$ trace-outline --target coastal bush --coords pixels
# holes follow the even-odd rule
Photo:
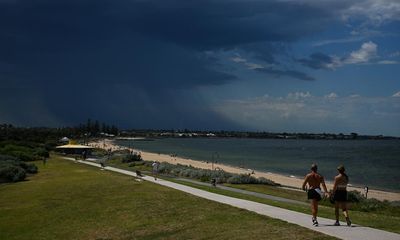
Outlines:
[[[133,162],[128,165],[130,167],[141,166],[145,165],[145,162],[143,161],[135,161],[137,162]]]
[[[25,179],[27,173],[32,174],[38,173],[38,169],[36,165],[32,163],[29,163],[22,161],[18,158],[14,156],[2,155],[0,155],[0,181],[3,182],[12,182],[21,181]]]
[[[32,161],[40,159],[44,157],[47,158],[49,157],[49,153],[47,149],[36,144],[27,142],[21,143],[26,145],[17,145],[10,141],[5,141],[0,144],[0,154],[17,157],[19,160],[26,161]]]
[[[368,212],[376,211],[383,208],[387,207],[388,204],[385,204],[385,202],[380,201],[374,198],[370,198],[372,199],[366,199],[362,201],[362,204],[359,204],[359,208],[361,211]]]
[[[261,178],[258,178],[259,184],[261,184],[273,186],[279,186],[281,185],[269,179],[263,177],[259,177]]]
[[[273,186],[278,186],[280,185],[269,179],[263,178],[265,177],[256,178],[248,174],[242,174],[238,175],[236,174],[231,177],[227,179],[227,183],[234,184],[261,184]]]
[[[11,165],[0,165],[0,182],[15,182],[24,180],[26,176],[26,171],[22,168],[17,166]]]
[[[279,184],[265,178],[256,178],[252,176],[243,174],[243,175],[234,174],[226,172],[222,170],[213,170],[196,168],[191,166],[181,165],[180,164],[176,165],[171,164],[163,162],[159,167],[159,172],[163,174],[168,174],[176,176],[188,178],[197,179],[204,182],[208,182],[212,179],[215,179],[217,183],[247,184],[263,184],[275,186]]]
[[[121,161],[123,162],[121,163],[129,163],[133,162],[142,161],[142,158],[140,154],[135,153],[133,154],[127,154],[123,156]]]
[[[44,148],[36,148],[34,154],[39,157],[44,158],[49,158],[49,151]]]
[[[378,211],[380,212],[385,211],[392,212],[390,213],[396,212],[400,213],[400,207],[395,205],[397,204],[396,203],[392,203],[386,200],[384,201],[380,201],[374,198],[367,198],[359,192],[355,191],[352,191],[348,192],[348,198],[349,202],[353,203],[352,208],[352,209],[361,211],[366,212],[372,212]]]
[[[238,175],[234,175],[227,180],[228,183],[233,184],[254,184],[258,183],[257,179],[256,178],[246,174],[242,174]]]
[[[23,161],[19,162],[19,166],[23,168],[27,173],[34,174],[38,172],[38,168],[35,164],[31,163],[21,162]]]
[[[55,149],[55,147],[59,145],[57,140],[53,139],[51,139],[47,140],[44,144],[44,148],[48,151]]]
[[[390,202],[390,205],[396,207],[400,207],[400,201],[394,201]]]
[[[375,212],[393,214],[397,215],[400,214],[400,207],[397,202],[381,201],[374,198],[365,198],[365,196],[361,193],[357,191],[349,191],[347,196],[350,209],[355,211],[368,212]],[[324,199],[321,203],[324,205],[328,206],[332,206],[328,199]]]
[[[352,190],[354,191],[349,191],[347,195],[348,201],[353,203],[357,203],[362,201],[366,198],[358,191],[356,191]]]

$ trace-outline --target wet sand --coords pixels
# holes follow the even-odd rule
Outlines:
[[[288,176],[281,174],[272,173],[268,172],[263,172],[254,170],[254,175],[252,169],[245,169],[233,166],[226,165],[222,164],[203,161],[194,160],[165,154],[160,154],[140,151],[141,155],[144,160],[149,161],[153,161],[166,162],[174,164],[190,165],[197,168],[208,169],[221,169],[227,172],[241,174],[251,174],[255,177],[263,177],[271,180],[284,186],[287,186],[293,188],[300,189],[303,183],[303,179],[292,176]],[[375,198],[381,200],[400,201],[400,193],[391,192],[379,190],[371,189],[370,187],[368,194],[368,198]],[[139,150],[134,149],[129,149],[129,148],[116,145],[112,140],[101,140],[103,141],[89,143],[91,146],[108,150],[109,148],[113,151],[118,150],[122,150],[126,149],[138,152]],[[364,189],[357,187],[349,186],[348,189],[350,191],[355,190],[364,193]],[[326,184],[329,191],[333,186],[332,182],[327,181]]]

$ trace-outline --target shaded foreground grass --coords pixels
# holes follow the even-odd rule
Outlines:
[[[130,177],[59,159],[52,158],[46,166],[40,165],[39,173],[27,181],[11,184],[0,184],[0,239],[154,239],[330,239],[334,238],[291,224],[236,208],[195,197],[185,193],[146,182],[138,182]]]

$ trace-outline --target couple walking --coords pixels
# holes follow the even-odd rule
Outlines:
[[[318,203],[325,194],[331,197],[330,194],[333,194],[333,199],[335,206],[335,212],[336,222],[333,224],[336,226],[340,226],[339,219],[339,207],[341,208],[346,219],[347,225],[351,227],[351,222],[349,218],[347,207],[347,189],[346,189],[349,179],[345,172],[345,169],[343,165],[341,165],[337,168],[338,174],[334,180],[333,191],[330,193],[328,193],[323,176],[317,173],[318,168],[316,164],[311,164],[311,171],[308,175],[307,173],[301,189],[306,190],[306,186],[308,183],[308,197],[311,201],[312,221],[314,226],[318,226],[317,216],[318,210]],[[321,191],[320,185],[322,185],[324,192]]]

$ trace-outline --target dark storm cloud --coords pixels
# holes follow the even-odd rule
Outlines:
[[[305,66],[315,69],[332,69],[332,67],[335,63],[333,58],[330,56],[326,55],[322,53],[312,53],[309,58],[298,59],[297,61],[304,65]]]
[[[108,117],[133,119],[139,114],[144,127],[146,122],[156,121],[155,110],[165,111],[167,115],[163,121],[173,124],[176,118],[187,116],[187,120],[182,122],[182,126],[191,120],[211,126],[210,112],[201,100],[191,97],[194,93],[193,89],[199,86],[221,85],[238,79],[232,73],[222,70],[218,57],[206,56],[205,51],[222,51],[237,48],[250,52],[265,62],[275,62],[274,56],[282,52],[274,44],[291,42],[309,34],[322,30],[335,17],[331,9],[305,3],[270,1],[135,1],[108,1],[104,0],[88,1],[41,1],[0,1],[0,77],[1,84],[0,91],[4,92],[10,89],[24,89],[16,93],[18,102],[22,112],[24,104],[30,102],[31,98],[40,96],[41,101],[34,101],[43,114],[54,115],[54,119],[66,119],[66,121],[74,121],[87,117],[82,115],[98,115],[100,119]],[[306,74],[291,70],[258,70],[277,76],[288,76],[305,80],[312,80]],[[1,114],[15,114],[2,104]],[[188,115],[190,109],[198,110],[197,116]],[[36,93],[25,95],[22,91],[31,91]],[[223,119],[217,119],[219,126],[223,125]],[[182,94],[181,90],[188,91],[192,94]],[[76,111],[83,112],[77,117]],[[186,103],[187,107],[182,107],[182,102]],[[126,110],[132,108],[136,111]]]
[[[16,13],[11,29],[16,32],[17,49],[15,50],[21,75],[29,75],[28,79],[36,79],[54,78],[53,73],[59,73],[67,78],[75,79],[84,78],[104,78],[114,76],[113,81],[132,81],[131,75],[141,83],[155,82],[165,84],[161,72],[165,72],[164,77],[172,73],[169,85],[194,85],[221,84],[236,78],[228,73],[222,73],[213,67],[217,62],[202,58],[198,50],[216,50],[240,47],[258,54],[255,56],[268,62],[274,62],[273,54],[276,48],[266,44],[255,44],[263,42],[289,42],[319,30],[331,19],[329,11],[305,4],[256,1],[120,1],[116,2],[100,0],[102,1],[39,1],[18,3],[12,7]],[[71,68],[76,70],[77,76],[67,71]],[[36,78],[36,72],[42,72],[41,76]],[[41,69],[45,65],[47,70]]]
[[[267,41],[292,41],[306,35],[322,29],[332,15],[327,9],[319,9],[307,4],[292,2],[264,1],[150,1],[142,2],[132,18],[135,23],[135,27],[142,33],[155,36],[170,41],[195,48],[202,49],[227,48],[244,44]]]

